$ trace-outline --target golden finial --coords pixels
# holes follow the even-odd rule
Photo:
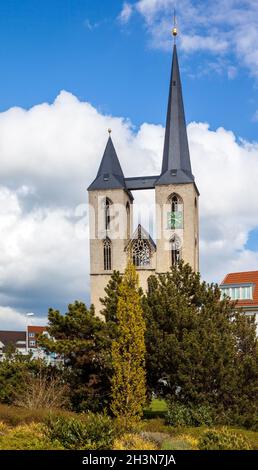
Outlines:
[[[110,127],[108,130],[109,135],[111,135],[112,131],[112,129]]]
[[[174,8],[174,26],[172,32],[172,33],[174,37],[174,41],[176,41],[176,38],[178,34],[177,24],[176,17],[176,11]]]

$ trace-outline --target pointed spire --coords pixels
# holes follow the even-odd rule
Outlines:
[[[192,174],[191,165],[188,142],[184,109],[181,81],[177,53],[176,43],[174,46],[171,77],[169,95],[167,114],[165,137],[163,156],[162,170],[161,175],[156,184],[159,185],[169,184],[188,183],[194,182],[194,177]],[[177,35],[177,30],[175,32]]]
[[[97,176],[93,182],[89,187],[88,190],[113,189],[117,189],[121,188],[126,189],[126,186],[123,173],[111,136],[111,130],[109,130],[109,136],[105,150],[100,165]]]

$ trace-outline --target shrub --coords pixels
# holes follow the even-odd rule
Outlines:
[[[211,408],[205,405],[191,405],[187,406],[176,402],[173,402],[168,404],[168,411],[166,415],[166,423],[172,426],[195,426],[197,427],[203,425],[211,426],[214,422],[213,415]]]
[[[97,450],[106,449],[110,449],[112,446],[116,429],[111,418],[104,414],[99,414],[87,413],[89,414],[77,416],[79,418],[68,418],[64,416],[58,416],[50,415],[46,421],[46,436],[52,441],[58,440],[64,448],[69,449]]]
[[[221,430],[212,429],[205,432],[199,441],[198,446],[200,450],[250,450],[250,446],[248,442],[244,437],[237,434],[231,431],[226,428],[222,428]]]
[[[143,437],[137,434],[127,433],[122,436],[122,437],[115,439],[113,446],[113,450],[157,450],[157,446],[152,442],[143,438]]]
[[[258,418],[257,413],[248,413],[250,414],[240,415],[234,416],[233,421],[233,423],[237,425],[238,426],[242,427],[258,432]]]
[[[6,423],[0,421],[0,436],[5,434],[7,433],[9,429],[7,425],[6,424]]]
[[[16,426],[21,424],[38,423],[42,423],[46,418],[49,414],[49,409],[39,409],[33,410],[20,408],[3,404],[0,404],[0,421],[10,426]],[[55,410],[54,412],[56,416],[60,416],[71,417],[75,416],[75,413],[69,412],[62,410]]]
[[[1,436],[0,434],[0,450],[50,450],[63,449],[59,442],[52,442],[44,436],[42,426],[43,425],[32,423],[27,425],[18,426],[14,428],[5,430],[7,431]]]
[[[40,370],[37,376],[30,375],[27,377],[22,390],[15,394],[14,404],[19,407],[36,410],[37,409],[58,409],[68,404],[68,394],[69,388],[62,380],[60,377],[53,375],[52,376],[41,370]]]

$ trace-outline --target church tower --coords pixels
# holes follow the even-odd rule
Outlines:
[[[132,227],[132,212],[133,196],[126,186],[124,175],[122,170],[110,134],[96,178],[88,189],[89,195],[90,217],[90,277],[91,301],[95,306],[96,312],[99,313],[102,307],[100,300],[105,294],[104,290],[114,270],[123,273],[127,262],[127,254],[125,248],[131,235]]]
[[[157,239],[157,256],[156,273],[166,273],[172,265],[177,263],[181,258],[192,266],[195,271],[199,271],[199,193],[192,173],[185,118],[182,90],[176,45],[174,45],[166,124],[164,148],[161,174],[155,184]]]
[[[123,274],[129,257],[130,256],[139,274],[141,287],[145,290],[147,286],[147,279],[152,274],[166,272],[181,259],[190,264],[195,271],[199,271],[199,194],[192,171],[188,142],[181,83],[176,44],[174,46],[168,104],[161,174],[157,176],[149,176],[125,178],[110,134],[106,147],[96,178],[88,189],[89,193],[90,215],[90,227],[91,301],[95,306],[97,314],[102,308],[100,300],[105,296],[105,288],[113,271],[116,270]],[[155,190],[156,208],[156,243],[140,224],[133,233],[133,197],[131,191],[150,189]],[[173,33],[176,37],[177,31],[175,27]]]

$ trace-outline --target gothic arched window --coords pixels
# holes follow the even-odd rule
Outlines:
[[[126,207],[127,224],[127,238],[129,239],[131,234],[130,231],[131,233],[130,226],[130,206],[129,202],[127,202]]]
[[[106,270],[110,271],[112,268],[112,264],[111,255],[112,257],[111,248],[111,242],[109,238],[107,238],[103,241],[103,245],[104,263],[104,270]]]
[[[151,250],[149,242],[147,240],[138,238],[140,239],[138,239],[133,241],[132,246],[132,256],[133,264],[137,267],[141,267],[148,266],[150,263],[151,254]]]
[[[183,227],[183,202],[182,198],[178,195],[174,193],[170,196],[168,200],[170,205],[170,211],[168,214],[168,228],[173,230],[178,229],[182,229]]]
[[[173,236],[170,241],[171,249],[171,262],[172,266],[175,266],[180,261],[181,257],[181,240],[177,235],[173,235]]]
[[[104,204],[104,208],[105,226],[105,230],[109,230],[110,228],[110,223],[111,219],[110,214],[110,206],[112,205],[112,201],[108,198],[105,198]]]

